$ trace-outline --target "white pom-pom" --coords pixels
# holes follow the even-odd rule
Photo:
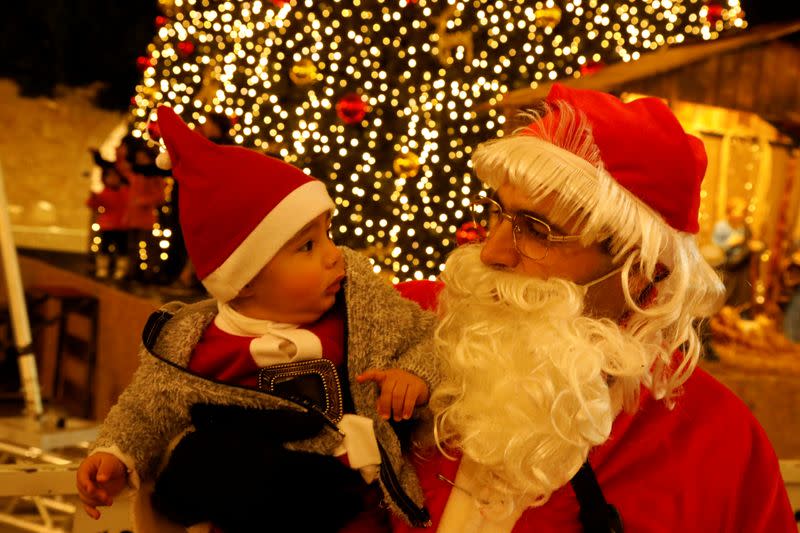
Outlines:
[[[156,158],[156,163],[157,167],[163,170],[170,170],[172,167],[172,163],[168,153],[166,152],[161,152]]]

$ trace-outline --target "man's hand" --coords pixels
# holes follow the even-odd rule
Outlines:
[[[406,371],[397,369],[387,369],[383,370],[371,369],[356,377],[359,383],[373,381],[379,385],[381,392],[377,404],[378,413],[387,420],[393,416],[395,421],[411,418],[415,406],[425,405],[429,398],[428,387],[422,379]]]
[[[87,457],[81,464],[77,472],[77,487],[84,509],[89,516],[96,520],[101,516],[97,506],[112,506],[113,500],[127,485],[127,469],[124,463],[114,455],[104,452],[98,452]]]

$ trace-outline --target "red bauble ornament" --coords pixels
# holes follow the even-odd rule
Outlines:
[[[157,121],[150,121],[147,125],[147,130],[151,139],[157,141],[161,138],[160,131]]]
[[[486,229],[472,221],[468,221],[460,226],[456,233],[456,241],[459,246],[467,244],[482,242],[486,238],[487,234]]]
[[[148,56],[139,56],[136,60],[136,65],[138,70],[143,72],[149,67],[154,66],[154,61],[152,57]]]
[[[349,125],[355,124],[361,121],[365,116],[367,112],[367,104],[365,98],[360,94],[353,92],[342,96],[336,105],[336,110],[337,114],[342,121]]]
[[[289,3],[289,0],[271,0],[271,3],[276,6],[276,7],[281,8],[286,4]]]
[[[235,126],[238,122],[239,118],[236,114],[232,114],[230,115],[226,115],[227,118],[231,127]]]
[[[182,57],[187,57],[194,53],[195,49],[194,43],[187,41],[182,41],[177,44],[177,48],[179,52]]]
[[[168,22],[168,18],[164,16],[157,16],[155,19],[155,24],[157,28],[161,28],[162,27]]]
[[[707,11],[706,17],[710,24],[715,24],[723,19],[724,7],[723,5],[716,2],[711,2],[706,5]]]
[[[586,76],[594,74],[602,70],[606,66],[604,62],[600,61],[594,62],[588,62],[580,67],[580,72],[582,76]]]

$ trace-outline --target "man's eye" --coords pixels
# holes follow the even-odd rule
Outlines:
[[[532,217],[526,216],[521,216],[516,218],[519,226],[520,232],[531,237],[539,239],[546,240],[551,232],[548,226],[544,223]]]
[[[485,216],[488,221],[490,226],[494,226],[499,223],[503,212],[501,208],[495,205],[490,205],[485,208]]]
[[[299,251],[308,252],[310,252],[313,248],[313,241],[311,240],[307,240],[299,249]]]

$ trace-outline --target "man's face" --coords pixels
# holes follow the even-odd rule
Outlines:
[[[511,224],[507,221],[497,226],[488,237],[483,247],[481,259],[485,265],[524,275],[547,279],[554,277],[568,280],[578,284],[584,284],[600,277],[613,269],[611,257],[598,242],[587,247],[576,241],[568,242],[551,242],[545,259],[533,260],[519,254],[514,246]],[[506,183],[498,189],[496,198],[506,212],[510,214],[525,212],[549,223],[555,235],[574,235],[580,233],[580,228],[572,221],[562,226],[552,223],[549,214],[553,207],[554,197],[546,197],[535,201],[530,199],[516,186],[510,183]]]
[[[584,245],[578,241],[564,242],[551,242],[545,258],[537,260],[530,259],[522,255],[515,249],[511,223],[506,220],[494,228],[483,244],[480,259],[486,266],[512,273],[544,279],[559,278],[581,285],[589,283],[602,277],[616,268],[610,255],[600,243]],[[532,200],[518,187],[508,182],[497,189],[496,199],[508,214],[523,212],[549,223],[555,235],[579,235],[581,229],[573,218],[562,225],[552,223],[551,212],[556,199],[552,196]],[[624,299],[618,275],[591,287],[587,295],[586,305],[588,314],[618,319],[624,310]]]

